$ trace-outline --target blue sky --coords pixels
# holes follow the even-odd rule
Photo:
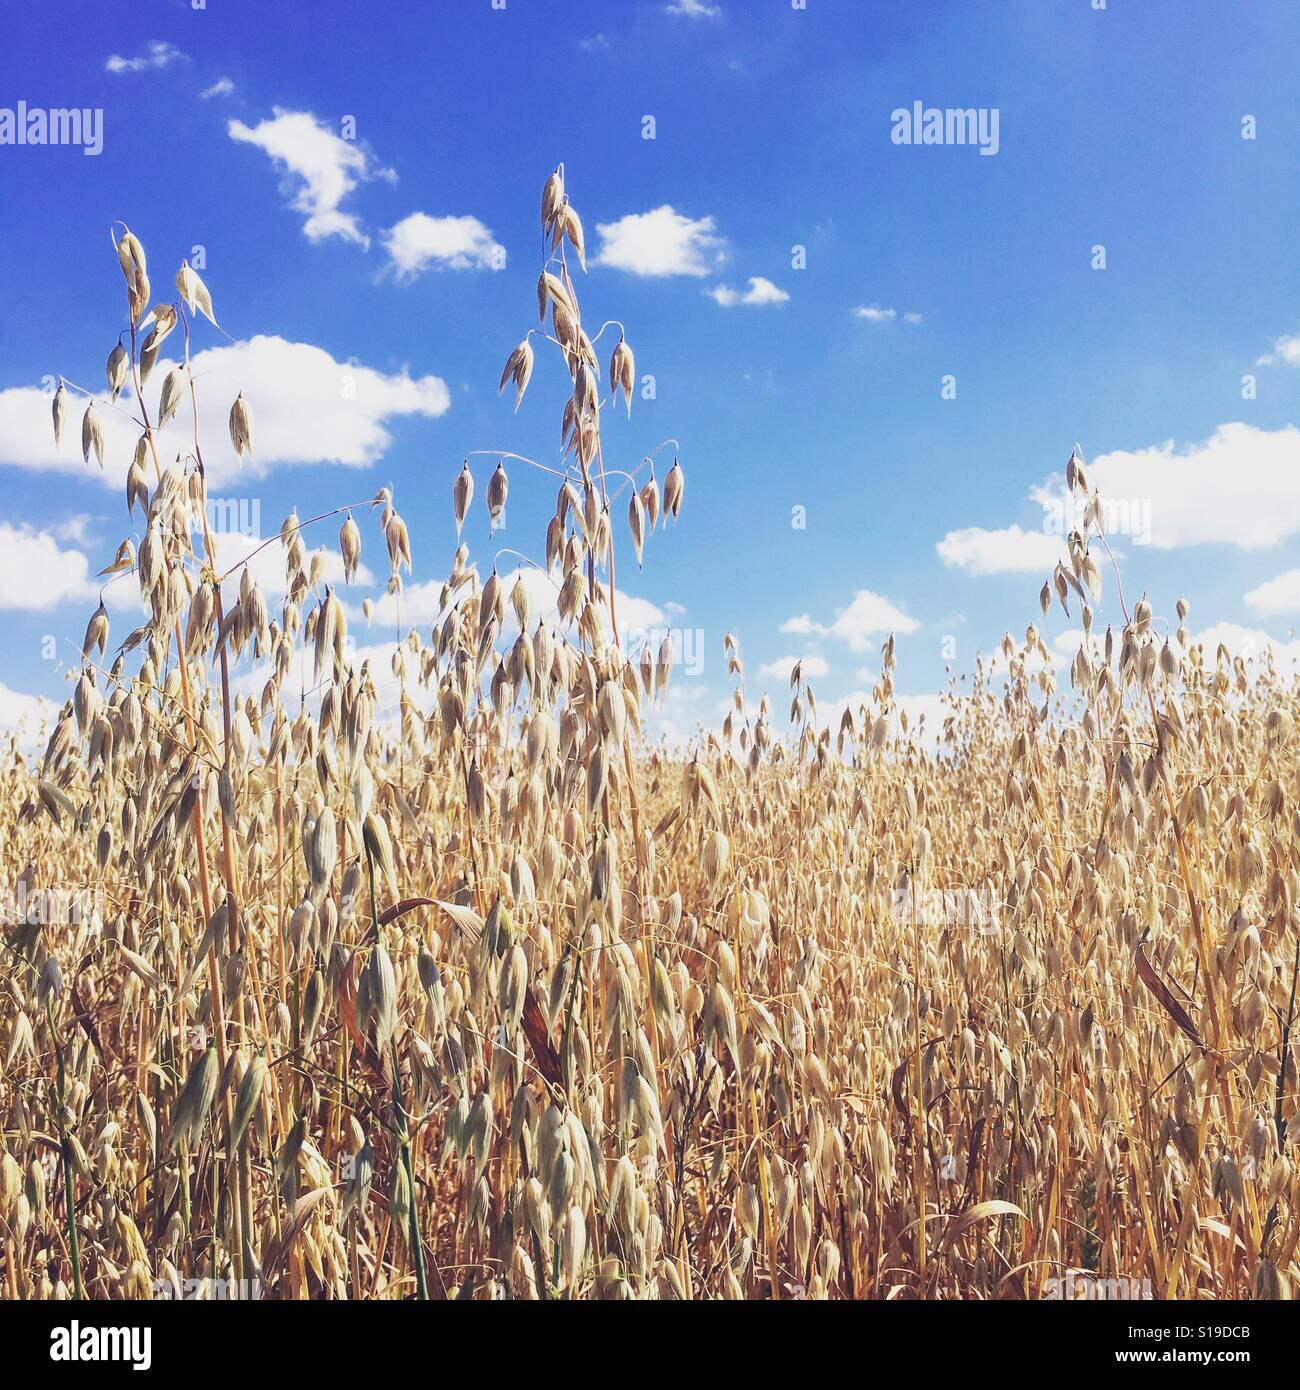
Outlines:
[[[35,697],[66,699],[65,673],[118,541],[133,532],[121,489],[134,435],[108,406],[103,363],[126,319],[109,225],[125,219],[147,248],[157,300],[196,246],[227,339],[203,321],[195,331],[213,493],[256,503],[267,535],[295,503],[304,517],[392,486],[415,548],[409,615],[420,616],[418,584],[442,581],[455,546],[451,484],[469,450],[510,450],[555,465],[565,373],[543,354],[518,414],[495,391],[502,362],[535,318],[539,189],[558,160],[587,232],[589,274],[578,283],[586,325],[620,318],[655,397],[605,415],[606,460],[628,468],[669,436],[679,439],[687,498],[679,526],[653,537],[638,575],[620,514],[620,589],[644,602],[631,612],[703,635],[704,670],[677,676],[663,728],[715,722],[728,690],[722,634],[739,636],[750,688],[785,698],[784,660],[805,656],[822,708],[872,687],[886,631],[898,631],[898,691],[920,697],[1032,620],[1055,552],[1039,499],[1078,440],[1104,493],[1134,501],[1135,534],[1115,537],[1127,590],[1147,593],[1171,629],[1177,595],[1190,598],[1192,636],[1276,645],[1289,665],[1300,598],[1300,283],[1294,218],[1300,153],[1299,11],[1284,2],[1227,7],[1174,0],[1023,0],[989,4],[760,0],[447,0],[434,4],[68,3],[15,10],[0,59],[0,108],[102,108],[103,149],[0,144],[6,254],[0,258],[0,724],[35,713]],[[555,480],[514,465],[506,529],[492,537],[479,499],[464,533],[481,571],[503,545],[539,558]],[[893,112],[915,104],[997,111],[997,153],[969,145],[895,143]],[[97,393],[110,447],[104,471],[80,459],[80,402],[57,455],[41,385],[59,374]],[[240,468],[223,425],[237,389],[252,402],[261,443]],[[386,580],[374,518],[359,515],[371,582],[344,591],[354,606]],[[1043,631],[1067,658],[1076,621],[1055,610]],[[114,643],[134,625],[125,583],[115,586]],[[1119,617],[1109,574],[1097,623]],[[381,647],[393,631],[378,625],[357,641]],[[495,459],[476,459],[480,498]],[[308,537],[333,547],[337,522]]]

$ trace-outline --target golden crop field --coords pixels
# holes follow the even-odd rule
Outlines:
[[[564,452],[546,463],[508,455],[438,476],[459,525],[474,507],[499,515],[517,469],[552,473],[557,505],[529,560],[555,587],[555,617],[461,549],[447,558],[440,619],[395,643],[391,672],[348,661],[346,613],[312,546],[336,544],[346,571],[383,556],[397,596],[417,546],[391,493],[295,511],[271,541],[287,575],[283,606],[269,606],[246,562],[224,571],[208,526],[199,414],[225,414],[238,452],[255,450],[258,395],[211,401],[190,369],[190,336],[220,322],[208,285],[184,263],[173,288],[129,229],[114,229],[127,310],[107,385],[139,423],[121,547],[104,573],[138,589],[150,616],[133,632],[112,631],[104,604],[90,618],[73,695],[33,743],[13,735],[0,768],[0,855],[13,882],[0,968],[0,1289],[8,1299],[211,1297],[278,1299],[1086,1299],[1102,1288],[1156,1298],[1288,1298],[1300,1273],[1296,1095],[1300,753],[1295,687],[1270,668],[1188,643],[1180,597],[1124,595],[1080,450],[1065,467],[1085,524],[1069,538],[1070,563],[1025,591],[1025,620],[1059,602],[1081,616],[1086,639],[1060,687],[1034,626],[948,691],[941,728],[911,728],[895,704],[893,639],[885,644],[871,701],[828,724],[796,665],[788,713],[749,693],[739,643],[725,638],[732,712],[685,750],[642,731],[674,668],[671,646],[622,648],[615,570],[653,556],[661,528],[691,524],[688,479],[665,447],[624,473],[605,464],[601,415],[633,406],[634,352],[622,328],[585,309],[583,224],[558,169],[542,191],[543,268],[500,385],[517,399],[531,384],[535,352],[567,367],[571,390],[554,401]],[[66,382],[54,397],[53,430],[103,454],[103,429],[85,390]],[[171,461],[155,436],[169,419],[194,420],[192,452]],[[149,373],[167,337],[182,362],[160,382]]]

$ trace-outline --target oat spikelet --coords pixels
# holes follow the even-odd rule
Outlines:
[[[183,259],[176,277],[176,288],[182,299],[193,314],[196,310],[201,312],[214,326],[218,326],[214,315],[212,301],[209,291],[200,276],[189,266],[188,261]]]
[[[253,419],[251,407],[241,391],[232,405],[229,415],[229,430],[231,441],[237,455],[241,460],[246,451],[252,457],[253,449]]]
[[[526,337],[512,351],[507,360],[499,381],[499,395],[504,389],[507,381],[513,380],[515,384],[515,407],[517,411],[532,373],[534,362],[534,353],[529,341]]]

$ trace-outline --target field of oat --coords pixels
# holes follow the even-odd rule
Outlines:
[[[0,983],[0,1287],[5,1298],[1040,1299],[1118,1289],[1156,1298],[1287,1298],[1300,1272],[1296,1093],[1300,754],[1295,689],[1271,670],[1186,644],[1186,603],[1124,596],[1078,450],[1066,479],[1089,519],[1037,600],[1079,610],[1087,638],[1059,691],[1034,627],[949,693],[943,727],[918,738],[894,706],[894,643],[886,643],[871,703],[827,726],[796,666],[788,712],[748,695],[739,645],[727,638],[732,713],[687,751],[652,743],[641,727],[672,674],[673,652],[620,646],[614,567],[653,557],[656,532],[689,512],[684,471],[664,445],[627,473],[605,465],[601,412],[633,407],[634,357],[621,327],[582,310],[583,224],[557,169],[540,203],[550,250],[500,385],[521,396],[541,352],[567,364],[572,393],[555,401],[563,458],[470,461],[445,487],[456,516],[504,509],[513,470],[553,472],[557,507],[531,559],[555,584],[555,620],[462,549],[448,558],[441,619],[393,650],[400,707],[384,711],[376,687],[391,674],[348,664],[344,607],[322,580],[317,545],[337,545],[346,568],[385,553],[399,594],[413,542],[390,493],[291,514],[273,542],[288,575],[284,606],[272,612],[246,565],[225,573],[207,529],[198,412],[227,412],[236,450],[255,449],[257,398],[209,401],[189,372],[189,338],[219,321],[209,289],[188,265],[155,288],[141,243],[115,229],[126,310],[107,385],[140,426],[125,502],[142,542],[124,542],[107,571],[138,588],[152,616],[129,635],[92,615],[74,693],[33,747],[13,737],[0,768],[0,857],[18,890],[5,916]],[[88,393],[68,382],[55,396],[53,428],[102,453],[102,430]],[[170,417],[195,418],[193,453],[171,462],[154,435]],[[160,382],[149,371],[169,334],[185,360]],[[239,695],[234,675],[252,671],[261,696]]]

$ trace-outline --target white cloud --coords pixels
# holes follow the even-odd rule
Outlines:
[[[41,531],[0,522],[0,610],[46,611],[64,604],[83,604],[88,611],[101,597],[111,611],[143,612],[137,581],[131,571],[104,577],[93,574],[90,559],[79,550],[60,548],[57,542],[58,525]],[[251,571],[269,601],[281,598],[286,590],[284,551],[277,534],[268,545],[262,538],[215,530],[212,534],[218,571],[226,573],[251,556]],[[335,519],[332,532],[327,522],[302,534],[309,551],[316,547],[324,551],[323,579],[327,584],[340,585],[344,582],[342,559],[334,542],[340,522]],[[376,523],[372,538],[366,534],[364,515],[357,514],[364,538],[388,564]],[[238,595],[239,573],[234,573],[226,583],[228,605]],[[370,585],[375,581],[370,571],[363,563],[353,583]],[[200,543],[200,532],[195,534],[196,549]]]
[[[1049,653],[1051,666],[1057,670],[1063,670],[1072,664],[1080,648],[1087,648],[1091,658],[1102,658],[1104,654],[1104,637],[1095,630],[1087,638],[1081,628],[1071,628],[1056,634],[1052,639]],[[1000,647],[990,661],[995,666],[1001,656]],[[1027,662],[1027,669],[1034,670],[1034,662]]]
[[[697,741],[704,730],[721,722],[710,718],[707,709],[709,691],[702,683],[683,680],[680,672],[675,672],[667,693],[657,705],[645,707],[642,719],[642,730],[648,742],[661,742],[670,750],[681,753]]]
[[[506,600],[506,627],[514,628],[514,613],[509,601],[517,580],[522,579],[530,602],[530,631],[539,619],[559,627],[558,589],[553,579],[536,567],[521,566],[498,574]],[[406,584],[400,599],[401,630],[431,624],[443,616],[440,604],[443,579]],[[617,589],[614,594],[621,633],[626,641],[627,635],[670,626],[665,611],[652,602]],[[399,598],[386,592],[372,598],[372,628],[396,628],[399,614]],[[362,621],[362,609],[359,601],[348,606],[349,616]],[[487,573],[480,569],[480,581],[486,581]]]
[[[672,0],[665,7],[667,14],[694,19],[716,18],[722,13],[719,5],[707,3],[707,0]]]
[[[1300,461],[1300,429],[1292,425],[1271,432],[1235,421],[1219,426],[1210,438],[1177,454],[1172,440],[1142,449],[1101,454],[1086,466],[1091,486],[1100,493],[1107,536],[1129,536],[1135,545],[1151,545],[1160,550],[1203,544],[1224,544],[1246,549],[1269,547],[1300,531],[1300,491],[1294,484]],[[972,575],[1043,572],[1062,558],[1064,533],[1083,524],[1083,504],[1067,495],[1062,477],[1055,475],[1029,493],[1045,512],[1042,532],[1024,530],[1017,524],[997,530],[969,528],[948,532],[935,547],[944,564]],[[1297,587],[1289,575],[1253,591],[1247,602],[1261,613],[1286,610],[1268,605],[1292,602],[1284,596]]]
[[[310,112],[276,108],[273,117],[251,127],[234,118],[227,124],[229,138],[261,148],[286,175],[293,208],[307,217],[303,232],[312,243],[336,236],[368,247],[369,240],[355,214],[341,210],[341,203],[360,181],[375,178],[395,179],[394,171],[376,166],[364,145],[342,138]]]
[[[0,609],[38,611],[51,609],[67,601],[92,599],[98,591],[89,581],[89,565],[86,556],[75,550],[61,549],[51,530],[38,531],[0,521]]]
[[[490,230],[474,216],[433,217],[421,212],[415,212],[398,222],[383,235],[383,243],[400,281],[413,279],[433,265],[453,269],[503,269],[506,262],[505,248],[495,241]]]
[[[1099,488],[1104,499],[1135,499],[1150,504],[1151,542],[1158,550],[1214,542],[1252,549],[1273,545],[1300,530],[1300,491],[1295,482],[1300,463],[1300,431],[1293,425],[1272,432],[1239,422],[1221,424],[1210,439],[1176,454],[1173,441],[1135,451],[1116,451],[1096,457],[1087,468],[1091,485]]]
[[[1293,569],[1284,572],[1247,593],[1244,597],[1245,604],[1259,615],[1264,617],[1287,613],[1300,612],[1300,569]]]
[[[923,718],[927,742],[932,742],[936,736],[941,736],[945,719],[952,710],[951,704],[938,694],[900,694],[895,696],[894,707],[894,722],[896,734],[901,734],[901,715],[906,715],[908,722],[908,737],[915,739],[919,734]]]
[[[1300,335],[1282,336],[1275,340],[1272,351],[1261,355],[1256,361],[1261,365],[1271,365],[1280,360],[1289,365],[1300,366]]]
[[[889,735],[892,739],[905,739],[920,746],[920,736],[923,727],[925,747],[932,746],[936,737],[942,735],[944,719],[952,711],[939,694],[899,694],[894,697],[894,703],[888,723]],[[817,716],[819,725],[837,735],[845,710],[849,711],[858,735],[864,733],[863,708],[867,709],[873,720],[878,710],[869,691],[859,689],[835,700],[818,700]],[[907,733],[903,733],[901,717],[905,713],[908,723]],[[924,716],[924,727],[920,722]]]
[[[659,277],[676,275],[705,276],[722,258],[723,240],[716,235],[713,216],[692,219],[677,212],[668,204],[645,213],[626,215],[615,222],[596,224],[602,243],[601,250],[593,262],[642,276]]]
[[[802,663],[802,674],[805,679],[818,679],[829,674],[830,668],[829,663],[822,657],[813,652],[802,656],[783,656],[760,667],[758,673],[761,678],[788,682],[795,664]]]
[[[651,601],[615,589],[615,603],[621,634],[647,635],[671,625],[665,611]]]
[[[60,521],[51,524],[48,529],[56,539],[74,542],[80,544],[87,541],[93,519],[88,513],[74,513],[67,516]]]
[[[883,307],[874,303],[868,306],[857,306],[852,311],[854,316],[873,323],[892,323],[901,315],[895,307]],[[905,311],[901,316],[904,323],[911,325],[921,324],[923,317],[920,313],[913,311]]]
[[[108,72],[116,74],[135,73],[152,69],[161,69],[178,60],[187,60],[187,55],[169,41],[153,40],[148,43],[144,54],[129,58],[114,53],[107,59],[105,67]]]
[[[441,616],[439,600],[443,584],[443,580],[431,580],[405,584],[400,599],[400,617],[402,630],[415,626],[431,624]],[[371,596],[372,607],[371,626],[376,629],[397,627],[399,612],[399,598],[386,592]],[[346,605],[349,619],[364,623],[363,603],[359,600]]]
[[[22,725],[31,745],[35,746],[34,736],[39,728],[42,720],[51,721],[58,708],[52,702],[40,697],[17,691],[0,681],[0,730],[11,731]]]
[[[429,712],[434,702],[432,693],[420,686],[418,667],[407,645],[392,639],[369,643],[358,642],[358,633],[349,630],[345,643],[344,662],[358,674],[367,661],[375,684],[379,715],[389,716],[397,712],[402,684],[401,673],[405,675],[407,697],[418,707]],[[315,673],[314,650],[309,642],[295,647],[282,688],[285,694],[303,695],[306,707],[314,713],[318,711],[323,688]],[[233,672],[231,678],[232,692],[239,698],[250,696],[258,698],[271,674],[270,666],[264,661]],[[391,735],[396,730],[384,727],[381,732]],[[381,725],[390,723],[386,717],[380,721]],[[395,654],[399,665],[395,671]]]
[[[968,575],[978,576],[1002,573],[1049,573],[1064,553],[1061,538],[1043,531],[1025,531],[1018,524],[998,530],[971,527],[948,532],[936,545],[936,551],[946,567],[960,569]]]
[[[739,306],[757,306],[786,303],[790,297],[789,293],[776,286],[772,281],[760,276],[749,277],[747,290],[742,292],[721,284],[705,293],[723,308]]]
[[[234,84],[232,80],[224,76],[200,93],[200,99],[208,100],[213,98],[232,94],[234,90]]]
[[[212,533],[218,571],[226,574],[247,560],[253,577],[268,600],[281,598],[286,591],[285,548],[279,538],[277,529],[268,537],[247,536],[234,532]],[[324,553],[322,582],[337,587],[345,584],[342,559],[336,542],[342,519],[334,517],[315,526],[302,528],[300,535],[309,555],[318,550]],[[388,570],[388,555],[379,532],[377,512],[373,522],[367,525],[368,510],[354,512],[354,517],[362,536],[363,551],[368,548],[381,562],[381,568]],[[357,586],[375,583],[372,571],[362,563],[353,581]],[[237,597],[240,575],[237,570],[226,582]],[[262,518],[274,525],[277,518]],[[300,513],[300,521],[307,517]]]
[[[846,642],[852,651],[869,651],[875,639],[890,633],[911,633],[919,627],[919,623],[882,596],[865,589],[856,591],[849,605],[839,612],[829,627],[815,622],[806,613],[785,621],[780,628],[781,633],[796,635],[816,634]]]
[[[1280,674],[1289,674],[1300,658],[1300,640],[1285,642],[1276,641],[1266,631],[1246,627],[1229,622],[1223,622],[1195,634],[1190,640],[1190,646],[1203,645],[1206,663],[1213,665],[1219,644],[1224,645],[1232,656],[1240,656],[1250,664],[1258,663],[1267,655],[1271,655],[1274,666]]]
[[[369,466],[384,454],[392,441],[385,422],[404,415],[441,416],[451,405],[447,384],[438,376],[411,377],[407,371],[386,373],[354,363],[338,361],[321,347],[260,334],[250,339],[198,352],[192,359],[199,401],[202,446],[210,485],[236,477],[258,477],[277,465],[327,462],[354,467]],[[60,449],[54,444],[50,397],[36,386],[0,389],[0,463],[80,475],[116,488],[123,484],[139,432],[127,413],[100,401],[96,404],[105,439],[105,470],[83,464],[80,446],[81,400],[73,401]],[[242,389],[254,414],[254,455],[240,466],[230,442],[226,421],[231,403]],[[166,461],[193,450],[193,428],[188,401],[160,434],[160,454]],[[175,362],[159,360],[145,389],[145,400],[154,419],[162,381]]]

